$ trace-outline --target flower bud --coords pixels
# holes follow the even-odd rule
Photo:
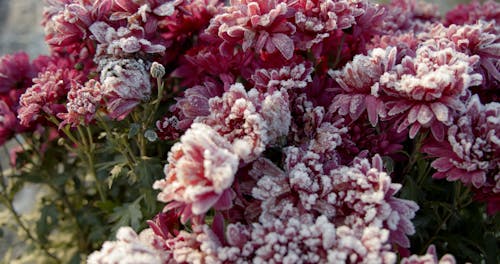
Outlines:
[[[154,61],[150,69],[150,72],[153,78],[162,78],[165,74],[165,70],[164,66]]]

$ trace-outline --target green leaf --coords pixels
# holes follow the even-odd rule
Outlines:
[[[121,206],[116,207],[113,209],[113,213],[109,216],[109,221],[114,224],[112,228],[114,234],[120,227],[125,226],[130,226],[136,230],[140,227],[141,221],[143,217],[140,206],[140,202],[143,198],[143,195],[131,203],[126,203]]]

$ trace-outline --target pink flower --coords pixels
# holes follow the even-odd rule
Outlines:
[[[74,81],[71,84],[71,89],[68,94],[68,101],[66,105],[68,112],[58,114],[59,118],[63,119],[62,125],[67,123],[76,126],[82,124],[89,124],[93,119],[100,105],[103,101],[101,84],[93,79],[88,81],[84,86]]]
[[[162,238],[154,234],[150,228],[143,231],[138,235],[136,233],[131,227],[121,227],[116,234],[117,241],[106,241],[102,246],[101,251],[96,251],[89,255],[87,262],[89,264],[102,264],[125,263],[131,264],[134,263],[139,263],[164,264],[169,263],[170,257],[167,251],[164,250],[165,242]]]
[[[182,97],[176,98],[177,102],[174,106],[171,107],[171,110],[175,111],[179,111],[179,119],[180,124],[178,124],[179,127],[187,129],[197,117],[202,117],[210,115],[209,100],[216,97],[222,96],[224,90],[220,86],[213,82],[207,81],[201,85],[197,85],[193,87],[186,89]]]
[[[36,75],[37,71],[34,66],[31,65],[27,54],[23,52],[19,52],[11,55],[5,55],[0,58],[0,95],[7,94],[12,90],[23,90],[28,87],[32,84],[32,80]]]
[[[205,123],[210,126],[229,141],[233,145],[235,153],[246,163],[256,159],[265,149],[267,145],[275,143],[276,139],[287,134],[290,124],[290,115],[288,101],[288,94],[284,91],[276,91],[273,93],[259,93],[255,88],[247,92],[241,84],[238,83],[231,86],[229,91],[224,93],[221,97],[215,97],[209,100],[210,115],[196,119],[196,121]]]
[[[109,12],[111,5],[110,1],[98,1],[84,0],[80,1],[58,0],[51,0],[45,9],[42,24],[45,28],[46,40],[53,51],[64,53],[66,52],[78,54],[83,49],[93,50],[93,44],[90,35],[89,27],[96,21],[109,16]]]
[[[103,67],[100,78],[103,91],[103,95],[106,99],[107,105],[107,109],[111,118],[120,120],[124,118],[142,101],[148,100],[151,93],[151,83],[148,68],[142,60],[126,59],[119,60],[111,60],[106,62]]]
[[[336,112],[342,116],[349,115],[353,122],[360,117],[366,110],[371,124],[374,126],[378,123],[378,116],[385,117],[386,113],[384,102],[380,97],[380,78],[384,73],[393,69],[395,65],[396,55],[397,51],[396,48],[389,47],[384,50],[380,49],[371,50],[367,56],[363,55],[356,55],[352,62],[348,63],[342,70],[332,71],[329,72],[330,76],[335,79],[339,86],[338,93],[333,100],[329,108],[329,112]]]
[[[312,65],[306,62],[306,63],[288,65],[281,68],[274,69],[259,69],[255,71],[251,78],[254,83],[256,89],[262,92],[273,92],[277,90],[284,89],[289,90],[297,88],[305,88],[308,84],[312,82],[311,74],[313,70]]]
[[[456,262],[455,257],[454,259],[453,255],[448,254],[444,255],[441,259],[438,260],[438,255],[437,257],[436,249],[434,245],[432,245],[428,247],[426,254],[421,256],[413,255],[409,257],[401,259],[401,264],[455,264]]]
[[[154,44],[146,38],[143,28],[134,28],[130,29],[125,27],[119,27],[117,30],[106,23],[101,21],[97,21],[90,26],[89,29],[93,36],[99,44],[97,46],[97,52],[96,56],[104,57],[108,56],[117,57],[126,57],[130,54],[141,52],[150,53],[161,53],[165,51],[167,47],[162,44]]]
[[[482,21],[475,24],[459,26],[451,24],[448,28],[438,24],[432,28],[428,34],[424,34],[423,39],[430,38],[427,42],[436,43],[441,47],[450,47],[470,56],[476,55],[479,56],[479,62],[474,65],[474,72],[482,75],[482,83],[480,89],[472,89],[473,92],[479,92],[482,100],[488,100],[484,102],[498,101],[498,97],[500,78],[500,43],[500,30],[493,21],[489,23]]]
[[[386,7],[388,11],[387,17],[384,22],[384,28],[391,32],[412,30],[416,32],[422,31],[426,28],[425,23],[439,20],[439,13],[438,15],[439,8],[434,4],[419,0],[392,0]]]
[[[463,116],[457,119],[447,132],[447,140],[441,143],[433,142],[428,142],[423,146],[422,151],[437,159],[430,164],[438,171],[433,174],[433,178],[445,178],[450,181],[454,181],[459,180],[468,185],[471,184],[476,188],[480,188],[489,193],[500,194],[500,141],[499,137],[500,133],[499,121],[500,111],[500,104],[495,102],[485,105],[481,104],[477,96],[473,96],[468,104]]]
[[[281,173],[277,170],[259,172],[253,171],[254,177],[259,179],[252,193],[255,198],[262,200],[262,206],[261,222],[273,216],[279,217],[303,214],[303,211],[325,215],[335,223],[346,225],[355,230],[361,230],[372,225],[389,230],[389,241],[404,247],[410,247],[407,235],[413,234],[415,230],[411,220],[418,209],[418,205],[412,201],[400,199],[393,196],[402,188],[400,184],[391,183],[391,178],[383,171],[381,158],[377,155],[373,158],[372,163],[365,159],[355,159],[352,166],[329,167],[326,163],[320,161],[320,155],[310,151],[305,152],[293,147],[286,148],[285,172]],[[259,173],[264,173],[258,178]]]
[[[308,214],[304,214],[299,217],[295,217],[279,219],[277,218],[247,226],[240,224],[230,224],[227,228],[227,237],[230,246],[218,249],[218,256],[220,260],[233,263],[302,263],[395,263],[396,255],[390,251],[391,246],[388,242],[388,231],[373,226],[362,230],[353,230],[346,226],[336,226],[324,216],[314,217]]]
[[[409,127],[409,137],[413,139],[421,128],[429,128],[435,138],[439,140],[443,139],[445,126],[449,126],[455,113],[464,109],[464,104],[459,97],[466,95],[467,88],[481,83],[481,76],[472,72],[474,64],[479,60],[477,56],[468,56],[451,48],[441,49],[433,45],[423,45],[416,50],[416,57],[406,57],[391,71],[384,73],[380,78],[381,91],[391,98],[384,100],[388,116],[384,119],[396,118],[395,123],[398,133]]]
[[[292,58],[294,53],[294,43],[290,36],[295,32],[295,26],[286,20],[293,15],[285,0],[273,0],[269,1],[259,0],[231,0],[231,5],[224,8],[224,13],[215,16],[207,30],[207,32],[224,40],[220,48],[222,54],[231,55],[235,46],[241,46],[244,52],[252,47],[256,52],[260,53],[264,52],[271,53],[279,52],[284,58],[288,60]]]
[[[182,218],[184,223],[190,215],[204,215],[210,208],[221,209],[228,209],[231,205],[233,193],[231,189],[238,166],[239,162],[239,158],[234,152],[230,143],[209,126],[203,124],[195,123],[181,138],[179,143],[176,143],[171,149],[168,156],[168,163],[165,167],[165,172],[166,178],[155,182],[153,188],[158,189],[161,191],[158,195],[159,200],[166,203],[171,203],[167,207],[171,209],[177,207],[184,206],[183,216]]]
[[[32,122],[38,119],[42,112],[48,115],[56,116],[60,113],[65,111],[65,107],[62,102],[70,89],[71,81],[78,81],[82,79],[82,75],[77,71],[73,69],[62,67],[56,64],[49,66],[45,72],[39,73],[38,77],[33,79],[33,86],[27,89],[20,99],[20,107],[18,111],[18,117],[22,125],[27,126]]]
[[[342,0],[338,1],[330,0],[301,0],[293,2],[290,7],[296,9],[295,16],[295,24],[297,28],[297,32],[294,37],[298,49],[306,50],[311,48],[315,45],[321,44],[322,40],[330,36],[333,31],[339,29],[347,29],[356,24],[355,19],[363,14],[365,11],[357,2]]]
[[[495,1],[487,1],[482,4],[478,0],[474,0],[467,4],[461,4],[457,5],[454,9],[452,9],[446,14],[444,24],[447,26],[452,24],[461,25],[470,24],[474,24],[480,20],[491,21],[495,21],[498,25],[500,14],[500,4]]]

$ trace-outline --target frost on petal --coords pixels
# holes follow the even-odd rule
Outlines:
[[[449,254],[444,255],[441,259],[438,260],[438,258],[436,250],[434,245],[430,245],[425,255],[418,256],[416,255],[412,255],[401,260],[401,264],[453,264],[457,263],[453,255]]]
[[[449,180],[459,180],[468,185],[472,185],[482,193],[487,196],[492,195],[499,192],[498,183],[500,179],[499,175],[500,153],[500,142],[499,138],[500,130],[499,124],[500,108],[500,104],[495,102],[484,105],[481,103],[478,96],[474,95],[468,103],[464,115],[458,118],[447,130],[447,136],[445,141],[441,143],[429,140],[423,145],[422,151],[437,159],[430,165],[438,171],[432,176],[436,178],[446,178]]]
[[[120,120],[124,118],[141,102],[149,99],[151,92],[151,83],[148,68],[142,60],[124,59],[120,60],[114,60],[106,61],[101,72],[100,81],[102,85],[103,95],[106,99],[107,107],[110,117]]]
[[[154,188],[161,191],[158,195],[158,199],[163,202],[178,202],[188,207],[196,215],[203,215],[221,199],[231,193],[230,187],[233,183],[235,174],[238,168],[239,158],[233,151],[232,147],[228,141],[217,133],[214,129],[204,124],[196,123],[181,137],[180,141],[174,145],[168,155],[168,163],[165,167],[165,172],[166,178],[155,182]]]
[[[333,113],[337,112],[341,115],[348,115],[354,120],[358,119],[365,110],[367,110],[373,125],[376,125],[379,116],[386,117],[385,108],[379,96],[378,90],[380,77],[387,71],[391,70],[395,65],[396,48],[389,47],[384,50],[378,48],[370,51],[368,55],[356,55],[351,63],[350,61],[342,70],[330,71],[330,76],[335,79],[338,84],[338,92],[330,106],[329,112]]]
[[[421,128],[433,128],[433,132],[437,132],[438,124],[450,126],[453,114],[464,110],[465,106],[460,97],[465,95],[469,87],[480,84],[476,81],[481,80],[481,76],[473,72],[473,67],[477,61],[477,56],[468,56],[451,48],[440,49],[436,43],[430,42],[417,49],[415,57],[406,57],[394,69],[383,74],[380,79],[381,91],[389,97],[384,103],[388,109],[388,115],[385,119],[395,119],[395,125],[400,131],[405,128],[410,128],[411,136],[415,135]]]
[[[141,263],[162,264],[167,263],[170,259],[168,252],[164,250],[165,242],[161,237],[154,235],[150,229],[144,230],[138,235],[131,227],[121,227],[116,234],[117,241],[107,241],[103,244],[101,249],[90,254],[87,260],[87,264],[105,264],[122,263],[126,264]]]
[[[59,118],[63,119],[62,125],[67,123],[73,126],[81,124],[87,124],[91,122],[99,107],[103,100],[101,87],[100,83],[95,80],[90,80],[84,85],[78,84],[77,82],[73,81],[71,85],[71,89],[68,94],[68,101],[66,105],[68,112],[64,113],[58,114]]]

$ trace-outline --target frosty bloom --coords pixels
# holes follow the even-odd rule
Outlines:
[[[163,264],[168,263],[170,256],[164,249],[164,240],[156,235],[149,228],[143,231],[138,235],[131,227],[121,227],[116,234],[117,241],[106,241],[103,245],[101,249],[90,254],[87,260],[87,264],[112,264],[116,263],[133,264]]]
[[[28,87],[32,84],[32,80],[36,75],[36,71],[30,63],[29,58],[27,54],[23,52],[19,52],[11,55],[5,55],[0,58],[0,95],[9,93],[12,90],[18,89],[22,90]]]
[[[409,247],[409,241],[407,236],[416,232],[411,221],[418,209],[418,205],[412,201],[397,198],[393,197],[402,186],[391,182],[391,178],[383,171],[381,157],[376,154],[371,163],[366,159],[355,158],[351,167],[344,166],[329,168],[328,163],[319,162],[320,156],[310,151],[302,152],[296,148],[291,147],[286,150],[285,172],[279,173],[265,170],[252,191],[254,197],[263,201],[261,220],[267,220],[271,216],[296,215],[300,212],[298,207],[310,213],[318,213],[324,215],[336,223],[344,225],[355,230],[361,230],[369,226],[374,226],[389,230],[388,242],[396,243],[403,247]],[[254,177],[260,173],[253,171]],[[286,203],[294,207],[290,208]]]
[[[173,263],[207,263],[222,264],[223,262],[219,259],[217,255],[222,246],[222,245],[218,237],[208,225],[194,225],[192,234],[185,231],[180,231],[176,237],[167,241],[167,245],[172,257]]]
[[[78,1],[56,0],[47,1],[47,5],[44,10],[44,15],[42,23],[45,31],[47,44],[55,51],[64,53],[65,52],[74,53],[78,54],[85,46],[89,47],[93,45],[90,38],[89,26],[95,21],[110,15],[108,12],[111,5],[111,1],[102,1],[84,0]]]
[[[378,123],[378,116],[385,117],[386,114],[384,102],[379,98],[380,89],[379,79],[386,72],[392,70],[395,64],[397,48],[389,47],[384,50],[379,48],[370,51],[368,55],[358,55],[341,70],[333,71],[329,71],[330,76],[335,79],[339,86],[337,94],[329,107],[329,112],[338,112],[341,116],[349,115],[354,121],[360,117],[366,109],[371,124],[374,126]]]
[[[221,53],[228,55],[233,54],[233,48],[237,45],[241,45],[243,51],[253,48],[258,53],[264,52],[272,53],[279,52],[284,58],[288,60],[292,58],[294,53],[294,43],[290,36],[295,32],[295,26],[286,20],[291,16],[291,11],[285,0],[230,0],[230,6],[226,6],[223,13],[215,16],[207,30],[207,32],[224,40],[220,47]]]
[[[97,21],[90,26],[89,29],[95,39],[99,43],[97,46],[97,56],[109,56],[121,58],[126,57],[130,54],[139,52],[141,51],[147,53],[160,53],[165,51],[166,47],[161,44],[154,44],[146,38],[144,29],[139,26],[132,28],[120,27],[116,29],[112,27],[105,22]]]
[[[447,254],[442,257],[442,258],[438,260],[438,255],[437,257],[436,249],[434,245],[431,245],[427,250],[426,254],[421,256],[413,255],[409,257],[405,258],[402,259],[400,263],[403,264],[455,264],[456,262],[455,258],[451,254]]]
[[[447,132],[447,139],[444,143],[429,142],[423,146],[422,151],[432,156],[438,158],[430,164],[438,171],[432,175],[435,178],[445,178],[451,181],[459,180],[466,184],[471,184],[475,187],[484,189],[497,194],[500,192],[500,103],[495,102],[484,105],[480,102],[478,96],[473,96],[468,104],[464,115],[457,119]]]
[[[482,100],[494,101],[498,99],[498,95],[499,90],[498,85],[500,82],[500,49],[500,28],[493,22],[488,23],[481,21],[475,24],[458,26],[456,25],[451,25],[448,27],[438,24],[432,28],[428,34],[422,34],[421,38],[426,39],[427,36],[431,39],[426,42],[437,42],[440,47],[451,47],[470,56],[475,55],[479,56],[479,62],[474,65],[474,72],[482,75],[482,86],[479,92],[486,92],[487,96],[482,96]]]
[[[336,232],[336,236],[338,241],[335,248],[328,252],[328,263],[395,263],[397,258],[395,253],[391,251],[391,247],[388,240],[389,234],[388,230],[373,226],[369,226],[361,230],[353,229],[347,226],[338,226]]]
[[[100,83],[93,79],[82,85],[74,81],[71,84],[71,89],[68,94],[68,100],[66,106],[68,112],[58,114],[59,118],[63,119],[62,125],[67,123],[73,126],[90,123],[93,119],[96,112],[103,100],[101,87]]]
[[[207,116],[210,114],[209,103],[209,99],[222,95],[223,91],[222,87],[213,82],[207,81],[201,85],[197,85],[193,87],[186,89],[182,97],[176,98],[177,103],[170,109],[174,111],[179,111],[179,127],[187,129],[197,117]]]
[[[202,122],[210,126],[229,141],[233,145],[235,153],[245,162],[249,162],[256,159],[265,149],[268,144],[273,144],[276,139],[287,134],[291,120],[288,103],[288,96],[286,91],[276,91],[273,93],[259,93],[255,88],[247,92],[241,84],[238,83],[231,86],[229,90],[220,97],[214,97],[209,100],[209,107],[210,115],[196,119],[198,122]]]
[[[231,205],[233,193],[230,187],[233,183],[235,174],[237,170],[239,162],[238,156],[234,153],[231,145],[225,138],[221,136],[212,128],[206,125],[195,122],[192,126],[171,149],[168,155],[168,163],[165,167],[165,172],[166,178],[155,182],[153,188],[161,191],[158,195],[158,200],[171,204],[166,206],[175,207],[185,206],[183,214],[183,222],[192,215],[204,215],[210,208],[221,209],[228,209]]]
[[[148,100],[151,93],[151,83],[148,68],[142,60],[128,59],[123,59],[119,60],[113,60],[105,61],[100,78],[101,86],[102,84],[103,95],[106,99],[107,105],[107,109],[111,117],[119,120],[124,118],[142,101]]]
[[[287,65],[277,69],[259,69],[255,71],[251,78],[254,83],[256,89],[263,92],[271,92],[282,89],[282,88],[287,90],[297,88],[302,88],[307,87],[308,83],[312,82],[311,74],[313,70],[311,63],[302,63],[295,65]]]
[[[65,108],[60,102],[66,95],[70,89],[71,80],[79,81],[81,79],[81,75],[75,70],[67,68],[58,68],[57,65],[53,65],[44,72],[39,73],[38,77],[33,79],[33,86],[29,87],[20,99],[20,107],[18,111],[18,117],[22,125],[27,126],[38,118],[43,111],[46,114],[55,116],[59,113],[64,112]]]
[[[295,13],[295,24],[297,28],[297,32],[294,38],[297,44],[297,48],[304,50],[310,49],[314,45],[320,43],[324,39],[330,36],[330,33],[337,29],[346,29],[356,24],[355,18],[361,16],[366,11],[358,6],[358,1],[352,1],[342,0],[338,1],[330,0],[300,0],[292,3],[291,7],[297,10]]]
[[[337,227],[324,216],[314,217],[308,213],[300,216],[281,219],[277,218],[247,226],[240,224],[230,224],[227,228],[227,239],[230,246],[219,249],[218,254],[219,259],[233,263],[285,263],[289,264],[296,263],[394,263],[396,259],[396,254],[390,251],[391,247],[387,241],[388,231],[375,227],[371,227],[358,231],[353,230],[346,226]]]
[[[387,119],[396,117],[395,124],[399,132],[408,127],[410,139],[414,137],[422,127],[430,129],[434,137],[439,140],[443,139],[445,126],[450,125],[454,112],[464,110],[464,103],[460,100],[461,96],[465,95],[468,87],[480,84],[482,76],[472,73],[472,66],[480,59],[476,56],[468,56],[451,48],[439,49],[432,45],[424,45],[416,50],[416,57],[406,57],[391,71],[384,73],[380,79],[381,91],[391,97],[385,101],[387,112]]]

